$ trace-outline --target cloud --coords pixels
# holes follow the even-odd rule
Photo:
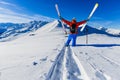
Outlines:
[[[19,6],[12,3],[7,2],[3,1],[0,1],[0,7],[8,8],[10,8],[8,9],[13,8],[17,10],[21,10],[25,8]]]
[[[56,19],[52,18],[49,17],[36,14],[34,14],[32,18],[31,16],[32,19],[36,20],[40,20],[47,21],[45,20],[49,21],[52,21]]]
[[[47,20],[51,21],[49,20],[54,20],[48,17],[43,16],[38,14],[34,14],[30,15],[31,14],[26,14],[24,13],[22,12],[24,11],[21,11],[22,13],[18,13],[20,9],[21,10],[24,9],[23,8],[11,3],[6,2],[2,1],[0,1],[0,23],[5,22],[19,23],[24,23],[28,22],[32,20],[45,20],[43,21]],[[14,8],[15,7],[17,9],[15,10],[11,8],[8,7],[13,7]]]
[[[6,24],[6,22],[19,23],[23,23],[31,21],[30,20],[26,18],[15,16],[8,15],[0,14],[0,16],[3,16],[1,17],[0,17],[0,21],[1,23],[5,22]]]
[[[0,7],[0,22],[8,22],[21,23],[27,22],[31,20],[33,19],[29,16],[24,14],[22,14],[18,13],[13,11],[9,9],[3,8]]]
[[[4,1],[0,1],[0,4],[12,6],[17,6],[15,4],[9,3]]]
[[[54,19],[40,15],[36,14],[30,15],[17,13],[12,11],[8,9],[0,8],[0,12],[1,10],[0,15],[0,22],[3,23],[1,22],[6,22],[19,23],[25,23],[29,22],[33,20],[37,20],[48,21],[54,20]]]

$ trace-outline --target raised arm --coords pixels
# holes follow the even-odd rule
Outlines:
[[[71,22],[65,19],[60,16],[61,21],[68,25],[72,24],[71,23]]]
[[[88,20],[82,20],[84,21],[77,22],[77,26],[79,26],[86,23]]]

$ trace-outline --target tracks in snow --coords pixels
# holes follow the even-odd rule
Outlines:
[[[102,58],[101,60],[103,60],[106,61],[108,63],[116,65],[118,65],[116,64],[112,61],[106,57],[98,53],[97,54],[94,54],[94,56],[90,54],[87,53],[84,53],[84,52],[80,52],[80,54],[82,55],[81,57],[83,57],[85,61],[94,69],[95,75],[98,79],[95,79],[95,80],[112,80],[111,76],[107,75],[104,70],[101,69],[101,68],[98,66],[98,64],[96,64],[96,62],[97,60],[93,58],[98,58],[99,59],[99,58]],[[79,52],[79,51],[78,51]],[[98,63],[98,62],[97,63]]]
[[[63,47],[61,51],[56,58],[55,62],[54,63],[49,71],[48,76],[47,74],[46,80],[90,80],[85,71],[79,60],[72,50],[71,47]]]

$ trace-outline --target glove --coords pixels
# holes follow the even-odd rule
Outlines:
[[[62,21],[63,18],[60,16],[59,17]]]
[[[89,19],[85,20],[87,21],[91,20]]]

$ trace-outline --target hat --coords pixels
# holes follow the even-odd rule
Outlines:
[[[76,20],[75,16],[74,18],[73,16],[72,20]]]

